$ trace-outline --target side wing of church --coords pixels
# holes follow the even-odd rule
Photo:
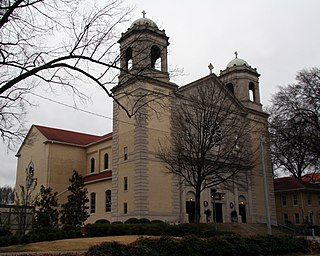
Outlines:
[[[193,189],[182,182],[180,178],[170,173],[163,162],[157,156],[160,144],[169,143],[172,130],[172,112],[178,100],[176,94],[183,95],[189,93],[199,86],[213,84],[221,87],[229,99],[240,108],[249,126],[254,128],[248,135],[247,142],[252,168],[244,174],[245,186],[234,184],[228,188],[221,186],[204,190],[201,195],[201,222],[234,222],[231,212],[237,212],[237,222],[266,223],[266,218],[260,145],[260,138],[264,138],[264,156],[267,178],[268,201],[272,223],[276,224],[275,202],[272,177],[267,124],[268,115],[263,111],[260,100],[258,72],[245,61],[236,56],[218,76],[212,73],[187,85],[180,87],[170,81],[168,72],[167,49],[169,42],[164,30],[160,30],[152,20],[144,17],[135,21],[119,40],[120,48],[120,63],[121,69],[118,85],[112,89],[117,101],[113,106],[113,132],[102,136],[92,135],[33,125],[26,139],[19,150],[16,186],[37,182],[39,190],[41,184],[58,192],[60,205],[66,200],[69,179],[74,169],[84,176],[86,187],[88,191],[90,216],[87,222],[92,223],[100,219],[106,219],[111,222],[124,221],[130,218],[144,218],[175,223],[193,222],[195,194]],[[205,216],[206,209],[212,212],[211,216]],[[122,105],[127,111],[123,110]]]

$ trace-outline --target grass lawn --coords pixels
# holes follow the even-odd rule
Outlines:
[[[131,235],[133,236],[112,236],[104,237],[86,238],[64,239],[66,240],[47,241],[34,243],[23,245],[16,245],[5,247],[0,247],[0,253],[13,252],[24,252],[55,251],[59,252],[70,251],[83,251],[87,250],[90,246],[101,243],[107,241],[114,241],[119,242],[124,244],[128,244],[133,242],[141,236]]]

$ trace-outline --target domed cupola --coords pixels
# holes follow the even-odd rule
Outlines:
[[[144,14],[143,18],[140,18],[133,22],[131,26],[129,27],[131,28],[139,26],[148,26],[152,27],[156,29],[158,29],[158,27],[155,22],[150,19],[146,18],[145,17],[145,12],[142,13]]]
[[[248,62],[238,57],[238,53],[235,51],[235,58],[228,63],[225,70],[220,70],[220,78],[224,83],[228,90],[239,100],[247,107],[260,111],[262,111],[262,106],[260,101],[259,84],[259,75],[256,68],[252,68],[248,63]]]
[[[238,53],[237,55],[237,52],[235,52],[236,57],[228,63],[227,68],[230,68],[236,66],[249,66],[247,62],[244,60],[237,57]]]
[[[160,30],[155,22],[145,17],[146,13],[142,11],[143,17],[134,21],[125,33],[123,33],[119,41],[120,45],[120,67],[121,69],[119,79],[120,85],[134,77],[138,76],[151,78],[167,82],[169,82],[169,77],[167,63],[167,46],[169,45],[168,38],[166,35],[164,30]]]

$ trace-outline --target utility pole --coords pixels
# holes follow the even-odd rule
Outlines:
[[[264,151],[263,142],[263,138],[261,135],[260,140],[260,150],[261,156],[262,172],[263,176],[264,200],[266,216],[267,227],[268,235],[272,235],[271,223],[270,216],[269,206],[268,197],[268,193],[267,182],[265,166]]]

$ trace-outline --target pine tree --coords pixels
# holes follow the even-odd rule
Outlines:
[[[36,209],[35,213],[34,226],[33,224],[34,229],[41,229],[46,228],[53,229],[58,228],[58,221],[59,213],[57,209],[58,205],[57,192],[53,192],[52,188],[49,188],[51,187],[46,188],[42,185],[40,189],[40,193],[38,201],[36,203]]]
[[[70,225],[75,227],[83,225],[84,221],[89,217],[87,210],[89,207],[85,204],[89,202],[87,195],[87,190],[84,186],[83,178],[77,171],[73,171],[73,175],[69,180],[71,184],[67,189],[72,193],[68,197],[67,203],[62,205],[62,209],[61,213],[62,215],[60,219],[61,223],[65,225]]]

